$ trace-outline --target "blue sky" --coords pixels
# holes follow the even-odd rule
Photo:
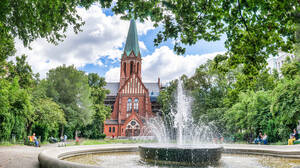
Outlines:
[[[35,73],[40,73],[42,77],[46,77],[46,73],[51,69],[63,64],[70,65],[75,65],[75,67],[88,73],[97,73],[101,76],[106,77],[107,81],[118,81],[119,75],[120,58],[122,53],[129,27],[129,21],[121,20],[119,16],[114,15],[110,10],[102,10],[99,6],[95,5],[88,10],[81,8],[77,9],[80,15],[86,23],[82,28],[83,32],[76,34],[72,32],[72,29],[68,30],[66,39],[57,46],[48,43],[43,39],[39,39],[31,44],[32,50],[23,47],[20,41],[17,40],[16,46],[18,51],[17,55],[24,54],[28,55],[28,62],[32,66]],[[143,23],[137,22],[137,26],[139,37],[139,42],[143,60],[142,69],[143,80],[150,81],[156,81],[159,76],[162,81],[166,82],[175,78],[183,74],[192,75],[197,67],[201,64],[205,63],[208,59],[212,59],[217,54],[225,52],[224,46],[225,36],[222,36],[221,40],[216,42],[206,42],[201,40],[196,44],[192,46],[186,46],[186,51],[185,55],[181,56],[176,55],[173,51],[173,43],[170,39],[159,46],[155,47],[153,41],[160,28],[155,29],[150,21]]]

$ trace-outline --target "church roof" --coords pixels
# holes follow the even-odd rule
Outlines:
[[[138,42],[138,36],[137,31],[136,24],[134,19],[133,18],[130,22],[130,25],[127,37],[124,51],[126,55],[126,56],[130,56],[128,55],[133,51],[136,57],[137,55],[138,57],[139,51],[140,53]]]
[[[148,90],[150,95],[158,94],[160,90],[158,83],[144,83],[145,86]]]
[[[110,90],[110,93],[106,96],[116,96],[118,92],[119,88],[119,82],[116,82],[112,83],[107,83],[106,86],[104,86],[105,89]]]
[[[159,94],[160,89],[158,83],[144,83],[145,87],[147,88],[149,92],[149,96],[158,96]],[[110,96],[117,96],[118,90],[119,92],[119,83],[115,82],[111,83],[107,83],[106,86],[104,86],[105,89],[110,90],[110,94],[107,95]]]

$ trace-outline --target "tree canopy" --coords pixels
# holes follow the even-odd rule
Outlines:
[[[300,2],[297,0],[289,0],[281,1],[273,0],[269,1],[251,0],[216,0],[212,1],[200,0],[159,0],[139,1],[123,0],[117,2],[113,9],[116,14],[122,14],[123,18],[138,18],[143,21],[150,18],[157,26],[161,25],[162,29],[157,35],[155,42],[155,46],[166,40],[171,39],[175,41],[174,49],[178,54],[182,54],[186,51],[181,45],[191,45],[195,44],[202,39],[208,41],[215,41],[220,39],[221,35],[225,34],[227,37],[225,44],[230,61],[230,65],[234,67],[242,63],[243,67],[243,73],[249,76],[255,76],[265,66],[267,58],[271,55],[276,55],[279,50],[291,52],[295,41],[295,25],[297,21],[297,15],[300,10],[299,6]]]

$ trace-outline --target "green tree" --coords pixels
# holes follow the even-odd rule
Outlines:
[[[88,84],[88,78],[86,74],[82,71],[77,70],[74,66],[68,66],[68,68],[64,65],[51,70],[50,70],[47,76],[48,87],[46,92],[47,96],[51,98],[60,105],[64,112],[67,123],[66,126],[69,137],[73,137],[73,133],[77,134],[77,130],[81,127],[86,125],[90,123],[93,112],[90,88]]]
[[[104,100],[109,91],[103,88],[106,84],[105,79],[101,77],[99,77],[99,75],[95,73],[90,73],[88,76],[88,81],[89,85],[91,88],[91,98],[93,102],[93,107],[94,111],[91,124],[89,124],[85,127],[83,129],[83,135],[88,138],[92,138],[95,139],[100,138],[103,132],[104,121],[109,117],[111,111],[110,107],[104,105]]]
[[[15,65],[11,60],[8,65],[9,69],[8,78],[15,79],[13,78],[18,77],[19,79],[18,84],[23,88],[30,89],[28,88],[33,88],[35,84],[36,78],[37,75],[34,74],[31,68],[31,67],[26,61],[27,56],[25,55],[20,56],[22,57],[16,57],[16,61]]]
[[[13,116],[10,112],[10,104],[9,99],[10,95],[9,90],[11,86],[9,82],[7,80],[1,79],[0,82],[0,139],[3,140],[8,140],[11,134],[12,126]]]
[[[29,45],[29,43],[38,38],[46,38],[50,42],[55,43],[61,40],[65,37],[65,33],[68,27],[72,27],[75,33],[79,32],[81,30],[80,28],[84,23],[81,19],[77,12],[76,8],[80,6],[86,8],[90,7],[94,2],[100,2],[103,7],[107,6],[105,1],[99,0],[92,0],[86,1],[78,0],[68,1],[58,0],[54,1],[40,0],[39,1],[31,0],[26,1],[20,0],[2,0],[0,3],[0,27],[2,27],[3,31],[0,31],[0,37],[10,37],[12,38],[17,37],[22,40],[25,46]]]
[[[225,112],[226,127],[228,132],[232,133],[236,135],[242,135],[241,140],[253,140],[252,138],[257,136],[259,132],[266,133],[269,137],[269,141],[274,141],[278,140],[278,135],[277,137],[274,122],[274,118],[270,111],[271,101],[271,91],[260,91],[256,92],[252,91],[246,91],[248,92],[243,92],[239,94],[239,98],[238,102]]]
[[[12,134],[16,135],[17,139],[25,138],[26,134],[26,122],[29,116],[31,116],[32,110],[32,106],[30,102],[31,97],[27,90],[20,88],[18,82],[19,78],[15,78],[12,82],[4,79],[0,79],[0,102],[1,100],[0,109],[0,135],[0,139],[4,140],[8,140]]]
[[[296,58],[292,60],[288,57],[287,59],[281,68],[281,73],[283,74],[284,78],[290,79],[294,79],[298,76],[300,76],[300,57],[296,57]]]
[[[188,45],[196,44],[199,40],[214,41],[219,40],[222,34],[226,34],[227,38],[225,44],[227,51],[227,55],[230,56],[230,65],[234,67],[241,65],[245,74],[250,78],[258,74],[261,69],[265,66],[266,60],[271,54],[276,55],[279,49],[286,51],[291,51],[295,42],[295,21],[297,17],[296,12],[300,10],[298,0],[290,0],[280,1],[272,0],[268,1],[250,0],[216,0],[212,1],[202,0],[159,0],[139,1],[123,0],[117,2],[113,7],[113,11],[117,14],[122,14],[123,18],[129,19],[133,17],[138,18],[143,21],[150,18],[155,24],[155,26],[162,25],[162,30],[157,34],[157,38],[154,41],[156,46],[166,40],[171,39],[176,41],[174,48],[176,52],[182,54],[186,50],[180,46],[183,44]]]
[[[12,37],[5,28],[5,27],[1,21],[0,24],[0,57],[0,74],[3,69],[3,64],[6,59],[10,56],[14,55],[16,51],[14,46],[14,42]],[[1,1],[0,3],[1,5]]]
[[[193,116],[196,121],[200,121],[206,124],[213,124],[217,128],[219,132],[224,132],[223,126],[224,122],[223,115],[226,108],[224,103],[224,99],[227,94],[227,90],[232,84],[229,74],[227,75],[215,67],[215,61],[208,61],[207,63],[199,66],[196,70],[195,74],[189,78],[185,80],[185,88],[191,91],[194,100],[192,108]]]
[[[280,140],[285,140],[289,137],[289,133],[297,126],[298,122],[300,119],[300,80],[299,76],[292,80],[286,79],[279,83],[277,87],[273,90],[272,95],[272,101],[271,110],[272,114],[274,117],[274,121],[276,125],[277,129],[276,131],[277,135],[282,139]]]
[[[27,133],[29,136],[32,132],[32,131],[42,138],[41,140],[47,140],[49,135],[54,136],[54,137],[58,135],[59,125],[64,124],[65,124],[65,120],[64,113],[60,106],[55,102],[46,96],[46,92],[47,88],[48,85],[46,80],[42,80],[36,87],[34,87],[32,94],[31,104],[33,105],[33,112],[27,119],[26,127]]]

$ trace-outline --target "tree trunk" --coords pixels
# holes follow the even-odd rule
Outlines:
[[[28,123],[26,130],[27,136],[31,135],[31,127],[32,129],[33,122],[29,122],[31,123]]]
[[[64,125],[62,125],[61,130],[61,136],[64,136]]]

